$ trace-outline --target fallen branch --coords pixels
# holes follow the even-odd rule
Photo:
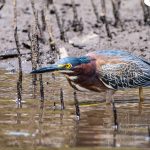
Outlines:
[[[12,54],[3,54],[1,55],[0,53],[0,60],[8,59],[11,58],[15,58],[19,56],[19,54],[18,53],[14,53]],[[32,54],[30,52],[28,53],[20,53],[21,57],[23,55]]]

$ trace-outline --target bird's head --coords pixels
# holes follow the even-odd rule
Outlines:
[[[90,57],[86,56],[82,56],[84,57],[69,57],[63,58],[58,61],[54,64],[50,65],[46,67],[38,68],[40,69],[34,70],[30,73],[33,74],[35,74],[48,72],[52,72],[57,71],[61,73],[68,74],[69,74],[73,73],[77,71],[80,72],[80,68],[82,68],[78,66],[82,66],[80,65],[84,64],[90,63],[91,60]]]

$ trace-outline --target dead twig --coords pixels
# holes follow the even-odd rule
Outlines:
[[[14,36],[17,49],[18,55],[19,72],[18,76],[17,87],[17,102],[18,108],[21,108],[22,106],[22,75],[23,77],[22,70],[21,55],[20,50],[20,46],[17,30],[17,2],[18,1],[14,0]]]
[[[48,9],[49,5],[53,4],[53,0],[46,0],[46,5]]]
[[[100,17],[96,6],[93,0],[91,0],[91,2],[93,9],[95,15],[97,20],[97,23],[100,23]]]
[[[0,60],[9,59],[10,58],[14,58],[19,56],[18,52],[13,52],[15,53],[2,54],[0,54]],[[21,57],[23,55],[32,54],[30,52],[28,53],[20,53]]]
[[[65,42],[69,41],[68,40],[66,36],[66,34],[64,28],[63,23],[61,23],[59,15],[57,9],[55,5],[53,5],[53,9],[54,9],[57,22],[60,32],[60,39],[64,41]]]
[[[46,23],[44,10],[42,8],[41,12],[41,16],[42,24],[42,31],[45,31],[46,29]]]
[[[141,4],[143,11],[144,19],[144,23],[150,25],[150,7],[146,5],[145,6],[144,0],[141,0]]]
[[[120,11],[121,0],[111,0],[112,2],[113,9],[114,19],[115,17],[115,22],[114,26],[116,27],[120,25],[121,27],[122,25],[120,18],[120,14],[119,9]]]
[[[84,28],[83,26],[82,19],[81,17],[79,21],[78,16],[78,15],[76,6],[74,0],[71,0],[73,10],[73,14],[74,14],[72,26],[74,31],[77,32],[79,31],[82,32]]]
[[[43,34],[39,21],[38,23],[38,19],[36,19],[36,15],[38,15],[38,13],[36,13],[35,5],[34,0],[31,0],[31,4],[34,17],[37,22],[36,23],[40,34],[40,38],[43,39],[45,38],[43,38]],[[37,16],[37,18],[38,18],[38,17]]]
[[[103,23],[104,25],[105,23],[106,33],[107,31],[107,36],[110,38],[112,38],[111,32],[110,31],[108,22],[106,18],[106,9],[105,0],[101,0],[101,4],[102,12],[100,18]]]
[[[1,0],[2,5],[1,3],[0,8],[0,10],[3,8],[6,2],[5,0]]]
[[[57,58],[58,51],[56,45],[56,44],[54,40],[54,38],[52,32],[52,28],[50,24],[47,16],[45,17],[46,16],[42,16],[44,17],[46,21],[46,25],[49,36],[49,44],[50,48],[48,52],[48,58],[47,56],[48,62],[48,63],[52,64],[56,62],[55,61]]]

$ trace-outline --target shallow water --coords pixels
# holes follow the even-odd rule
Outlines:
[[[1,148],[6,149],[31,149],[54,148],[83,147],[91,148],[89,147],[133,147],[150,148],[150,139],[148,129],[150,122],[150,89],[144,89],[145,99],[143,104],[138,103],[138,89],[123,91],[119,91],[115,94],[117,114],[119,126],[118,130],[115,130],[114,125],[114,121],[112,107],[105,105],[103,95],[91,92],[92,93],[77,93],[78,100],[80,101],[80,110],[81,116],[79,121],[76,117],[74,105],[73,90],[71,89],[63,76],[59,76],[54,79],[50,74],[44,74],[43,78],[44,80],[44,85],[45,97],[44,108],[40,101],[39,86],[39,82],[37,88],[36,99],[33,99],[31,75],[24,75],[23,82],[23,108],[17,108],[16,97],[16,88],[17,74],[13,74],[2,70],[0,72],[0,142]],[[65,110],[60,110],[60,88],[63,88],[65,106]],[[53,106],[55,101],[55,107]]]

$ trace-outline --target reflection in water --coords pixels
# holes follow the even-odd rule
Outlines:
[[[150,94],[149,89],[145,89],[144,91],[146,99],[143,103],[138,103],[138,90],[128,91],[128,95],[125,91],[119,91],[115,96],[116,101],[115,106],[117,110],[117,120],[119,124],[118,130],[115,130],[114,125],[114,117],[111,105],[105,105],[105,103],[99,103],[99,99],[103,101],[103,96],[99,95],[96,93],[77,93],[79,102],[83,102],[80,106],[80,120],[76,119],[74,103],[73,90],[68,85],[62,76],[56,77],[58,79],[54,82],[53,77],[48,77],[46,73],[43,77],[45,92],[45,98],[44,102],[40,101],[40,88],[37,84],[36,100],[32,98],[32,79],[30,75],[24,76],[23,83],[23,108],[17,108],[15,101],[16,97],[16,83],[17,79],[15,74],[7,74],[3,71],[0,71],[0,112],[0,146],[6,148],[11,146],[11,149],[22,148],[26,149],[31,148],[35,149],[39,147],[47,148],[52,147],[79,147],[83,146],[89,147],[93,146],[106,147],[141,147],[146,148],[150,147],[150,131],[149,127],[150,123],[150,104],[149,100]],[[60,88],[63,88],[63,97],[65,105],[65,110],[61,110],[60,97]],[[91,100],[97,100],[93,104]],[[55,103],[55,110],[54,107],[54,101]]]

